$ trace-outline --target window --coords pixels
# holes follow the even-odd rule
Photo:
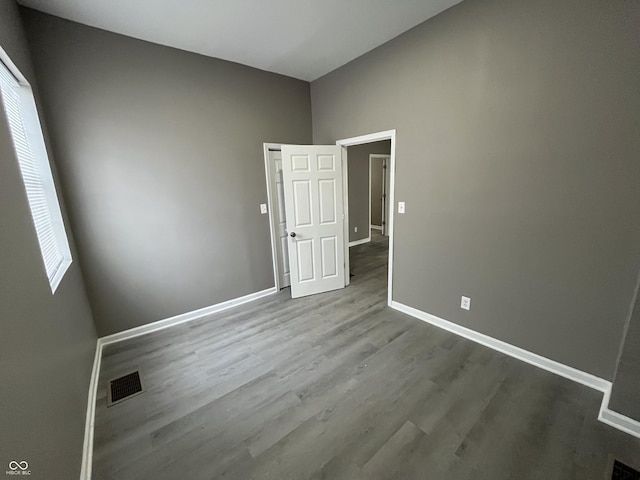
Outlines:
[[[46,273],[53,294],[69,266],[72,260],[46,149],[31,87],[0,49],[0,88],[1,98],[23,180]]]

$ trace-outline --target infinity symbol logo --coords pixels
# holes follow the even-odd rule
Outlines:
[[[28,465],[27,461],[18,462],[14,461],[11,461],[8,466],[12,470],[26,470],[28,469]]]

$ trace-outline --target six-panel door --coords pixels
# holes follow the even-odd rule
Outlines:
[[[343,201],[341,148],[337,146],[306,146],[282,145],[282,152],[286,221],[288,234],[292,297],[295,298],[345,287],[344,262]]]

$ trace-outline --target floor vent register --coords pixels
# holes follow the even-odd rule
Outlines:
[[[143,392],[144,391],[141,377],[139,371],[135,371],[133,372],[118,378],[114,379],[109,382],[108,393],[107,407],[111,406],[133,397]]]
[[[640,480],[640,472],[632,468],[617,460],[615,460],[613,464],[612,476],[611,479],[614,480]]]

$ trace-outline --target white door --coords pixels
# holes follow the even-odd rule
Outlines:
[[[339,289],[345,287],[342,151],[341,146],[310,146],[282,145],[282,165],[284,188],[286,221],[288,234],[288,248],[291,283],[291,293],[293,298]]]
[[[283,185],[282,164],[282,156],[280,151],[269,151],[269,158],[270,166],[269,170],[271,177],[270,179],[272,192],[274,192],[275,205],[271,205],[274,213],[275,233],[277,241],[277,247],[276,247],[280,289],[290,285],[290,271],[288,253],[288,236],[286,228],[285,202]]]

